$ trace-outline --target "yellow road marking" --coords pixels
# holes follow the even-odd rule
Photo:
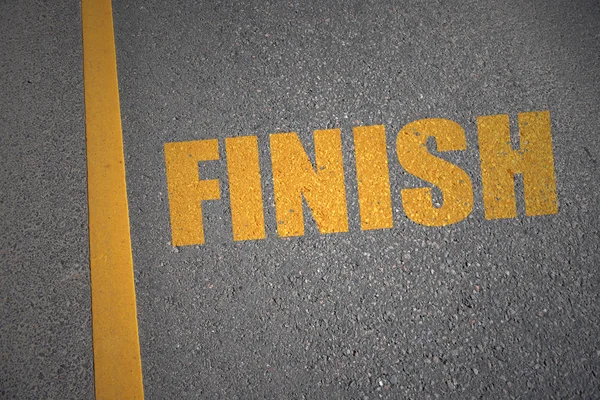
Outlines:
[[[518,113],[520,148],[513,151],[510,136],[510,123],[508,114],[478,117],[477,122],[478,127],[484,202],[486,219],[513,218],[517,215],[514,175],[522,174],[526,216],[558,214],[558,203],[552,141],[550,115],[549,111]]]
[[[341,132],[338,128],[328,130],[318,130],[314,132],[314,142],[316,166],[315,170],[301,142],[296,133],[283,133],[270,135],[270,141],[276,215],[277,219],[277,228],[279,235],[283,237],[304,235],[303,197],[311,210],[315,221],[321,233],[348,232],[348,223],[341,138]]]
[[[82,0],[82,17],[88,180],[90,251],[95,388],[97,399],[143,399],[143,391],[135,296],[123,149],[111,0]]]
[[[264,221],[264,216],[258,147],[258,138],[254,136],[225,138],[228,174],[230,193],[230,203],[232,218],[233,239],[237,241],[262,239],[266,237]]]
[[[172,231],[172,246],[181,246],[204,243],[204,237],[203,216],[201,202],[207,200],[217,200],[221,198],[219,180],[215,179],[205,180],[199,179],[199,161],[214,161],[219,159],[219,148],[217,139],[167,143],[164,146],[170,210]]]
[[[471,179],[467,173],[459,167],[430,153],[426,146],[429,137],[435,138],[437,152],[466,150],[467,144],[464,129],[454,121],[437,118],[430,118],[411,122],[403,127],[398,134],[396,147],[398,159],[403,168],[409,173],[438,187],[442,194],[443,201],[440,207],[435,206],[433,202],[432,189],[428,187],[402,189],[401,193],[404,210],[408,218],[417,223],[427,226],[444,226],[456,223],[465,219],[472,212],[474,197]]]
[[[390,183],[385,130],[383,125],[353,127],[356,164],[358,198],[360,210],[361,228],[367,230],[393,228],[393,220]]]

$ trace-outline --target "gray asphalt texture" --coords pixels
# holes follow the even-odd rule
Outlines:
[[[208,4],[132,0],[113,2],[145,392],[148,399],[245,398],[457,398],[600,398],[600,198],[597,181],[600,158],[600,7],[597,1],[499,2],[219,2]],[[93,386],[86,211],[85,150],[79,2],[42,3],[12,1],[0,4],[0,141],[1,145],[0,398],[92,398]],[[225,154],[202,170],[203,178],[221,178],[222,201],[204,202],[206,245],[172,248],[163,149],[164,142],[219,138],[222,151],[225,137],[255,135],[259,138],[268,239],[244,243],[232,241]],[[475,118],[479,116],[550,109],[560,213],[541,217],[525,217],[521,179],[517,179],[518,218],[486,222],[483,213]],[[268,134],[297,131],[311,153],[313,129],[342,128],[350,227],[349,233],[320,235],[305,209],[306,236],[288,239],[277,237]],[[427,185],[402,171],[394,153],[396,134],[404,124],[426,117],[450,118],[465,128],[469,150],[441,156],[467,170],[475,188],[475,208],[466,221],[444,228],[424,228],[406,219],[398,194],[402,188]],[[351,127],[372,124],[386,125],[395,223],[393,230],[360,231]]]
[[[145,388],[148,398],[600,398],[599,203],[597,179],[599,156],[600,9],[597,2],[402,2],[226,2],[195,4],[188,2],[128,1],[114,4],[124,131]],[[206,245],[171,248],[163,143],[256,134],[259,139],[268,239],[254,242],[232,242],[225,161],[200,166],[203,178],[221,178],[222,201],[204,202]],[[560,207],[558,216],[525,217],[520,178],[518,182],[519,218],[487,222],[483,215],[475,118],[481,115],[550,109],[551,113]],[[273,203],[268,134],[295,130],[311,153],[313,129],[342,128],[351,232],[321,236],[306,211],[306,236],[292,239],[277,238]],[[450,118],[465,127],[469,150],[443,156],[463,167],[471,176],[476,192],[476,207],[466,221],[442,229],[414,225],[403,213],[399,193],[402,188],[425,184],[401,171],[395,155],[395,136],[404,124],[426,117]],[[352,125],[385,124],[387,132],[395,219],[394,229],[368,232],[360,231],[352,143]]]
[[[79,1],[1,1],[0,7],[0,399],[93,399],[93,360],[92,351],[87,216],[85,140],[81,46],[81,24]]]

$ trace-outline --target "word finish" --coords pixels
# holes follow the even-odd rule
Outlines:
[[[509,115],[478,116],[477,124],[485,219],[516,218],[515,174],[523,174],[525,213],[529,216],[556,214],[558,209],[549,111],[518,113],[520,148],[515,150],[511,146]],[[348,232],[348,216],[340,129],[314,131],[315,167],[312,163],[296,133],[280,133],[269,135],[277,229],[281,237],[304,235],[303,198],[307,204],[320,233]],[[433,204],[431,187],[406,188],[401,190],[401,199],[406,216],[416,223],[427,226],[446,226],[463,220],[471,213],[474,201],[473,188],[469,175],[460,167],[430,153],[427,148],[427,140],[434,137],[438,152],[464,151],[467,147],[464,129],[453,120],[432,118],[414,121],[403,127],[397,135],[396,146],[397,160],[405,171],[438,187],[442,194],[443,202],[441,206]],[[202,180],[199,176],[202,161],[219,160],[218,139],[168,143],[164,144],[173,246],[204,244],[202,202],[221,199],[219,179]],[[233,236],[235,241],[265,239],[264,209],[257,136],[225,138],[225,145]],[[361,230],[393,228],[393,217],[385,129],[383,125],[353,127],[353,133]]]

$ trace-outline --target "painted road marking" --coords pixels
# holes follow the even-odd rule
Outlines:
[[[516,217],[515,175],[523,174],[525,210],[527,216],[557,214],[558,208],[549,110],[518,113],[520,149],[512,150],[508,114],[478,117],[477,122],[485,215],[487,220]],[[321,233],[348,232],[348,219],[340,129],[314,131],[315,167],[311,161],[296,133],[279,133],[270,135],[270,145],[277,230],[280,237],[304,235],[304,219],[302,201],[306,202]],[[435,139],[437,152],[464,151],[468,149],[464,129],[457,123],[447,119],[431,118],[411,122],[401,129],[396,138],[397,160],[405,171],[439,188],[444,199],[441,205],[434,205],[431,186],[401,189],[402,204],[406,215],[413,222],[426,226],[445,226],[462,221],[470,215],[474,205],[473,185],[469,174],[460,167],[430,153],[427,147],[428,138]],[[165,143],[165,151],[173,246],[204,244],[202,201],[220,199],[219,179],[203,180],[198,176],[198,162],[219,159],[218,139]],[[384,126],[354,127],[354,142],[361,230],[393,228],[389,171]],[[265,233],[257,136],[242,137],[225,139],[230,186],[233,236],[234,240],[264,239]]]
[[[88,178],[88,187],[95,387],[97,399],[144,399],[131,248],[111,0],[82,0],[82,15]],[[511,148],[509,115],[484,116],[477,119],[485,219],[514,218],[516,214],[515,174],[523,174],[525,211],[528,216],[556,214],[558,209],[549,111],[518,113],[520,149]],[[270,135],[270,144],[277,229],[281,237],[304,235],[304,219],[302,201],[306,202],[321,233],[348,232],[348,216],[340,129],[314,131],[315,167],[296,133],[279,133]],[[434,137],[438,152],[467,150],[464,129],[455,122],[445,119],[424,119],[407,124],[398,134],[396,148],[398,162],[409,173],[438,187],[444,198],[442,206],[433,205],[431,187],[406,188],[400,192],[406,217],[417,223],[428,226],[444,226],[464,220],[472,211],[474,198],[471,179],[463,169],[430,153],[427,149],[427,140]],[[203,180],[198,175],[198,162],[219,159],[219,140],[165,143],[165,152],[173,246],[205,243],[201,201],[221,199],[219,179]],[[257,136],[225,138],[232,222],[233,240],[265,239],[264,209]],[[384,125],[353,128],[361,230],[388,229],[393,227],[389,169]]]
[[[257,137],[252,136],[229,138],[225,140],[226,146],[227,162],[230,196],[230,202],[233,230],[233,239],[237,241],[246,240],[262,239],[266,237],[264,222],[264,213]]]
[[[550,112],[540,112],[538,113],[519,113],[518,118],[520,141],[520,150],[513,150],[511,146],[509,118],[505,115],[479,117],[477,122],[478,126],[485,213],[486,219],[513,218],[517,216],[513,176],[519,173],[523,175],[525,208],[526,215],[531,216],[553,214],[558,213],[558,205],[552,146]]]
[[[168,185],[170,189],[168,194],[172,227],[172,242],[174,246],[197,244],[204,244],[203,216],[201,202],[207,200],[217,200],[221,198],[219,183],[217,179],[207,180],[199,179],[198,165],[199,161],[211,161],[219,159],[218,139],[169,143],[165,144],[166,169]]]
[[[341,139],[341,132],[338,128],[329,130],[319,130],[314,132],[314,141],[316,168],[314,168],[301,142],[296,133],[284,133],[270,135],[270,142],[277,224],[278,234],[283,237],[304,235],[304,219],[302,202],[304,198],[321,233],[348,232],[348,222]]]
[[[439,208],[434,204],[432,198],[432,189],[427,187],[402,189],[401,193],[403,207],[408,218],[419,224],[427,226],[445,226],[462,221],[469,215],[473,207],[473,193],[471,180],[464,170],[449,162],[433,155],[427,150],[427,142],[429,138],[435,138],[438,152],[466,150],[467,146],[464,130],[460,125],[453,121],[445,119],[424,119],[410,123],[401,129],[397,137],[396,150],[399,162],[407,172],[438,187],[443,195],[443,203]]]
[[[119,100],[111,0],[82,0],[82,19],[87,152],[91,282],[95,387],[96,399],[143,399],[143,389],[131,247]]]
[[[360,210],[361,228],[365,230],[393,228],[393,221],[389,174],[385,129],[384,125],[357,127],[353,128],[357,178],[357,186]]]

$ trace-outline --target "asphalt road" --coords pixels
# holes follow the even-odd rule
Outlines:
[[[133,0],[113,3],[145,394],[147,399],[244,398],[600,398],[600,199],[597,180],[600,157],[600,7],[596,1],[500,2],[219,2],[203,4]],[[89,398],[94,397],[87,260],[86,189],[79,5],[74,0],[51,4],[16,2],[0,4],[1,161],[0,398]],[[476,121],[478,115],[510,114],[515,133],[517,112],[550,110],[559,210],[556,215],[525,216],[522,178],[517,178],[517,218],[485,220]],[[313,130],[341,128],[349,227],[348,233],[320,234],[305,205],[305,235],[292,239],[277,236],[269,134],[296,131],[309,154],[314,155]],[[429,185],[403,171],[395,153],[396,134],[406,123],[425,118],[448,118],[466,130],[467,150],[441,156],[465,169],[474,187],[474,209],[464,221],[444,227],[424,227],[407,219],[399,193],[402,189]],[[219,138],[221,159],[200,165],[202,179],[220,178],[221,200],[203,202],[205,244],[172,247],[164,143]],[[361,231],[351,128],[366,125],[386,126],[394,226],[390,229]],[[233,242],[224,138],[248,135],[258,137],[267,239]]]
[[[77,399],[94,398],[87,224],[86,172],[80,6],[77,1],[38,2],[34,1],[2,1],[0,5],[0,148],[0,399]]]

